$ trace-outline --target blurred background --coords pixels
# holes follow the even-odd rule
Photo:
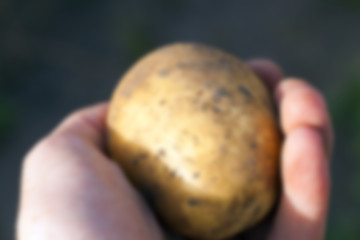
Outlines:
[[[276,0],[272,1],[258,0],[247,1],[175,0],[118,1],[114,0],[35,0],[31,1],[1,0],[0,5],[0,232],[0,239],[14,239],[14,224],[18,201],[18,188],[21,161],[25,153],[38,139],[49,131],[68,113],[80,107],[108,99],[118,79],[133,62],[149,50],[164,44],[179,41],[194,41],[213,45],[243,58],[264,57],[278,61],[287,75],[303,77],[324,93],[330,109],[337,137],[335,151],[331,164],[332,184],[331,205],[326,239],[356,239],[360,234],[359,224],[360,220],[360,0]]]

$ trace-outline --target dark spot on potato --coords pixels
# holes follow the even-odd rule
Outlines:
[[[210,89],[208,88],[212,88],[213,85],[214,84],[208,81],[206,83],[205,81],[204,87]]]
[[[232,134],[231,130],[227,129],[229,130],[226,130],[225,137],[225,139],[230,139],[232,135]]]
[[[224,70],[222,69],[228,70],[230,67],[229,63],[225,60],[220,60],[216,61],[212,60],[209,61],[207,60],[203,61],[182,61],[178,62],[177,67],[181,69],[185,69],[194,70],[200,69],[204,70],[215,71]]]
[[[250,147],[253,149],[257,149],[258,145],[255,141],[253,141],[250,143]]]
[[[148,155],[145,153],[141,153],[137,155],[131,160],[133,161],[131,161],[133,166],[138,166],[141,162],[147,158],[148,158]]]
[[[258,217],[262,210],[262,207],[259,205],[257,205],[254,209],[252,214],[254,219]]]
[[[231,95],[229,91],[223,87],[220,87],[216,89],[213,94],[213,98],[216,102],[217,101],[225,97],[230,97]]]
[[[255,196],[252,194],[248,194],[244,200],[243,203],[243,209],[245,210],[255,203]]]
[[[161,106],[165,105],[166,104],[166,100],[165,99],[161,99],[159,103]]]
[[[220,108],[216,106],[213,106],[212,111],[213,109],[213,112],[217,114],[221,112]]]
[[[209,109],[209,104],[207,103],[203,103],[201,107],[202,110],[205,111]]]
[[[200,204],[200,201],[196,199],[190,198],[192,199],[188,199],[188,205],[192,206],[196,206]]]
[[[160,158],[162,158],[166,156],[166,151],[164,149],[160,149],[157,153],[157,157]]]
[[[200,177],[200,173],[199,172],[195,172],[193,175],[193,178],[196,179]]]
[[[193,65],[193,63],[189,62],[180,61],[177,65],[178,68],[182,69],[187,68],[191,68]]]
[[[205,68],[207,68],[212,69],[213,63],[209,61],[205,61],[207,60],[203,61],[199,63],[200,67]]]
[[[226,153],[227,151],[227,147],[224,145],[220,145],[219,150],[222,154]]]
[[[256,164],[256,163],[254,158],[252,157],[250,157],[249,160],[248,160],[252,167],[253,166]]]
[[[150,164],[147,168],[148,173],[154,173],[155,171],[155,167],[151,165]]]
[[[176,177],[177,174],[176,171],[171,171],[170,176],[172,178]]]
[[[223,64],[221,62],[205,61],[201,64],[203,64],[204,68],[209,69],[207,70],[218,71],[224,69],[228,69],[229,67],[229,65]]]
[[[230,68],[229,62],[225,59],[222,59],[222,58],[215,61],[212,60],[208,61],[203,61],[199,63],[198,64],[200,68],[204,68],[208,70],[214,71],[225,70],[229,70]]]
[[[196,96],[199,97],[203,95],[203,90],[199,90],[196,92]]]
[[[199,103],[202,95],[203,95],[203,91],[202,90],[198,90],[195,95],[195,96],[193,100],[194,105],[195,104]]]
[[[231,61],[228,60],[230,59],[224,58],[220,58],[218,59],[219,65],[219,67],[220,65],[222,69],[229,70],[231,71],[232,69]]]
[[[229,59],[222,57],[221,56],[218,60],[220,64],[225,65],[230,65],[231,64],[231,60],[230,62]]]
[[[233,199],[229,206],[228,205],[227,211],[230,215],[234,214],[238,214],[238,210],[241,209],[241,205],[239,201],[237,200],[239,199]]]
[[[238,91],[245,95],[247,98],[251,98],[252,96],[251,92],[248,90],[249,89],[241,85],[238,86]]]
[[[196,69],[210,68],[210,63],[205,61],[201,62],[195,61],[182,61],[177,64],[178,68],[183,69],[195,70]]]
[[[163,166],[164,171],[169,173],[170,171],[169,167],[165,164]]]
[[[165,69],[161,69],[158,74],[159,74],[160,77],[166,77],[170,72],[170,70],[166,68]]]

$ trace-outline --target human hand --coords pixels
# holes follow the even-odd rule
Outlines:
[[[17,224],[17,240],[63,239],[72,240],[112,239],[147,240],[164,239],[164,234],[149,209],[129,182],[119,167],[107,157],[104,146],[105,136],[105,119],[108,105],[102,104],[73,113],[50,134],[38,143],[25,158],[22,175],[20,207]],[[279,106],[281,128],[285,136],[281,160],[281,177],[283,188],[279,206],[275,215],[268,238],[272,240],[299,239],[313,240],[323,239],[325,228],[329,190],[328,160],[332,145],[332,132],[324,101],[319,93],[303,81],[294,79],[289,79],[279,82],[283,77],[278,67],[268,61],[254,60],[247,64],[262,78],[276,98]],[[247,234],[247,239],[256,239],[255,228]]]

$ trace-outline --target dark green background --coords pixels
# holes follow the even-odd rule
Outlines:
[[[77,108],[108,99],[118,78],[138,57],[157,46],[177,41],[195,41],[217,46],[242,58],[265,57],[275,60],[283,67],[287,75],[303,77],[323,92],[328,102],[335,128],[336,136],[335,154],[331,162],[332,180],[332,190],[327,239],[356,239],[360,234],[360,155],[360,1],[356,0],[309,0],[279,1],[254,0],[250,1],[172,0],[123,1],[113,0],[104,1],[96,0],[35,0],[31,1],[1,0],[0,5],[0,202],[0,239],[12,239],[18,198],[19,171],[22,158],[31,145],[50,130],[68,113]]]

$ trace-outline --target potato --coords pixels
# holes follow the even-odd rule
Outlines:
[[[235,57],[214,48],[197,44],[175,44],[158,49],[146,56],[134,65],[124,76],[114,92],[111,102],[107,121],[108,133],[108,146],[110,154],[119,164],[132,182],[146,198],[161,220],[169,227],[182,235],[197,239],[222,239],[243,231],[261,220],[273,206],[278,192],[278,177],[280,136],[271,98],[264,85],[244,63]]]

